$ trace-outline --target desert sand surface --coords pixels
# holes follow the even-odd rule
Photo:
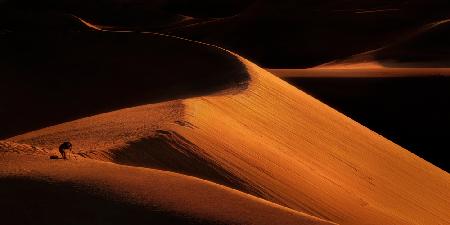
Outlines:
[[[164,43],[164,52],[188,48],[199,55],[189,57],[190,62],[199,62],[198,67],[192,69],[189,74],[203,74],[186,78],[153,72],[152,67],[138,69],[141,74],[154,74],[153,78],[170,77],[184,85],[192,85],[206,78],[212,80],[207,89],[188,89],[173,96],[167,91],[164,99],[155,99],[152,93],[147,95],[144,88],[138,94],[143,100],[138,104],[126,94],[118,108],[103,112],[87,108],[92,115],[73,120],[65,117],[51,126],[7,138],[13,152],[25,147],[15,146],[10,142],[25,144],[48,150],[41,156],[19,152],[12,156],[8,153],[1,157],[2,173],[6,177],[26,177],[25,181],[44,186],[43,192],[50,187],[39,180],[44,176],[56,180],[53,184],[62,184],[68,180],[72,187],[80,184],[113,194],[128,193],[123,201],[135,201],[139,204],[154,204],[163,206],[165,210],[223,222],[229,224],[327,224],[317,218],[339,224],[448,224],[450,220],[450,175],[294,87],[247,60],[233,53],[213,46],[171,37],[129,32],[100,32],[106,40],[127,38]],[[162,51],[155,50],[156,44],[148,47],[140,45],[146,61],[157,60],[157,65],[177,71],[186,69],[183,64],[173,64],[173,60],[164,61]],[[74,159],[67,162],[62,160],[50,161],[47,156],[56,153],[57,145],[68,139],[74,144]],[[110,51],[94,51],[96,46],[90,46],[89,51],[105,65],[115,65],[106,55],[127,47],[109,45]],[[109,69],[116,77],[109,79],[109,86],[127,88],[123,82],[133,78],[125,72]],[[216,58],[229,61],[228,67],[220,69],[209,63]],[[222,207],[215,211],[215,206],[222,203],[236,210],[229,214]],[[178,191],[169,190],[170,196],[159,188],[166,185]],[[43,83],[55,80],[57,76],[41,77]],[[185,175],[180,175],[152,170],[156,168]],[[82,66],[88,63],[71,57]],[[240,192],[230,190],[219,185],[232,187]],[[101,34],[94,31],[85,38]],[[259,218],[269,211],[270,217]],[[196,200],[198,196],[212,200]],[[41,107],[45,113],[53,110]],[[90,73],[93,79],[100,74]],[[72,176],[64,176],[75,169]],[[16,185],[23,181],[9,181]],[[117,93],[113,89],[107,95]],[[76,45],[69,50],[77,51]]]
[[[0,139],[63,122],[118,109],[149,103],[214,92],[232,86],[237,86],[246,79],[240,62],[217,52],[218,48],[197,48],[198,44],[186,44],[176,39],[169,39],[163,36],[154,34],[139,34],[131,32],[98,32],[94,31],[85,32],[33,31],[25,31],[9,32],[1,35],[1,65],[5,75],[0,77],[0,100],[3,104],[0,119],[1,126]],[[10,98],[10,93],[16,93],[14,98]]]
[[[0,179],[2,184],[0,188],[2,223],[11,224],[169,224],[289,224],[319,225],[334,224],[322,220],[232,189],[203,180],[170,172],[150,169],[124,166],[81,158],[69,160],[57,160],[49,161],[46,149],[6,142],[0,142]]]

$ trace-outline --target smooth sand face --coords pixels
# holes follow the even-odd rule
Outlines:
[[[248,84],[212,94],[129,108],[61,124],[14,137],[8,140],[53,149],[63,140],[68,139],[74,143],[76,156],[143,167],[157,167],[203,178],[234,187],[239,190],[303,213],[340,224],[445,224],[450,222],[450,194],[449,189],[450,175],[355,122],[241,57],[223,50],[222,55],[243,63]],[[192,205],[178,199],[174,201],[164,195],[157,202],[203,218],[201,213],[210,203],[197,202],[200,206]],[[246,224],[262,224],[260,220],[249,219],[245,221],[241,213],[224,214],[221,210],[205,214],[226,222],[229,216]],[[22,168],[15,167],[13,163],[9,163],[11,174],[21,174]],[[108,182],[111,178],[106,171],[95,175]],[[250,215],[266,215],[245,207]],[[179,166],[184,157],[188,157],[187,164]],[[166,157],[160,157],[161,149],[165,149]],[[140,180],[144,175],[136,175],[133,179]],[[221,202],[223,198],[215,198],[213,202]],[[205,192],[194,189],[198,195]],[[90,173],[94,170],[85,169],[85,173]],[[180,198],[187,194],[180,191]],[[26,171],[28,166],[20,164]],[[107,186],[116,187],[115,182]],[[81,181],[92,178],[82,177]],[[100,163],[94,165],[113,165]],[[42,164],[47,164],[43,157]],[[70,161],[78,166],[78,162]]]
[[[411,202],[418,202],[423,206],[429,204],[430,207],[447,205],[441,210],[443,216],[448,207],[447,196],[449,179],[448,174],[374,133],[283,82],[257,67],[249,65],[249,72],[253,74],[249,89],[241,95],[190,100],[187,108],[189,121],[199,128],[192,131],[179,131],[207,151],[215,149],[221,153],[211,154],[214,159],[243,177],[266,198],[335,222],[345,224],[425,224],[434,219],[437,224],[449,218],[436,219],[432,216],[428,218],[416,215],[419,210]],[[417,196],[406,200],[398,199],[395,195]],[[432,187],[423,189],[422,183],[429,183]],[[441,180],[434,184],[430,184],[430,180]],[[217,134],[216,138],[209,134]],[[419,197],[412,193],[420,193]]]

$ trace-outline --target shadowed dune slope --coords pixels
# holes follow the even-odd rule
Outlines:
[[[348,118],[248,61],[231,53],[222,52],[230,57],[241,62],[249,79],[246,88],[218,93],[119,110],[53,126],[14,137],[8,140],[54,149],[64,140],[70,140],[76,147],[75,153],[80,156],[136,166],[161,168],[216,181],[301,212],[341,224],[446,224],[450,222],[450,194],[449,189],[450,175],[429,163]],[[217,73],[216,68],[202,67],[204,73]],[[223,71],[222,77],[234,71]]]
[[[171,30],[176,36],[183,36],[209,43],[214,43],[236,52],[264,67],[279,68],[306,68],[322,64],[337,59],[343,58],[388,44],[393,40],[401,39],[404,35],[428,22],[440,20],[449,15],[450,3],[444,0],[420,1],[405,1],[401,0],[387,1],[330,1],[324,0],[316,1],[279,0],[281,1],[259,0],[238,15],[214,22],[196,24]]]
[[[75,29],[76,27],[66,21],[68,15],[76,15],[86,19],[109,29],[151,31],[157,31],[211,21],[223,17],[231,16],[239,13],[250,4],[253,0],[219,0],[207,2],[200,0],[154,0],[150,1],[130,0],[94,1],[82,0],[42,0],[38,2],[30,0],[2,0],[0,3],[0,28],[6,28],[12,30],[50,30]]]
[[[355,55],[346,59],[333,61],[317,67],[319,69],[372,69],[367,72],[369,73],[373,72],[382,74],[382,70],[391,71],[397,71],[393,69],[389,70],[389,68],[403,68],[403,71],[398,69],[397,74],[403,74],[403,76],[419,74],[434,74],[439,73],[439,70],[443,70],[450,67],[450,45],[448,41],[450,37],[450,19],[446,19],[437,21],[427,24],[403,37],[403,38],[378,49]],[[448,68],[443,74],[448,75]],[[329,75],[334,72],[328,71]]]
[[[397,44],[392,45],[373,53],[375,60],[382,63],[385,67],[418,67],[439,68],[443,67],[446,68],[450,67],[450,45],[448,41],[450,38],[450,19],[439,21],[429,24],[420,30],[417,35],[413,36],[406,40]]]
[[[132,28],[142,30],[156,30],[173,26],[180,24],[186,24],[187,17],[170,12],[163,8],[170,2],[166,0],[143,1],[137,0],[130,0],[92,1],[66,0],[43,0],[38,2],[30,0],[2,0],[0,3],[1,18],[0,27],[6,27],[13,30],[36,30],[54,28],[58,28],[54,25],[62,23],[56,19],[64,15],[74,14],[95,21],[99,24],[111,26]],[[67,29],[72,27],[59,25],[59,29]],[[196,21],[192,18],[188,18],[193,22]]]
[[[5,142],[0,142],[0,180],[1,184],[0,189],[0,214],[2,218],[2,223],[9,224],[124,224],[240,224],[257,225],[262,224],[323,225],[332,223],[324,221],[234,190],[226,187],[192,177],[156,170],[130,167],[84,159],[67,161],[59,160],[48,161],[48,157],[34,147]]]
[[[242,63],[216,48],[198,48],[200,44],[193,42],[186,43],[175,39],[153,34],[98,32],[92,32],[15,32],[0,34],[0,65],[2,69],[0,80],[0,101],[2,105],[0,112],[0,123],[3,127],[0,131],[0,138],[8,137],[32,130],[87,116],[122,108],[143,104],[193,96],[213,92],[247,81]]]
[[[0,5],[0,28],[25,30],[54,28],[53,24],[62,24],[56,18],[52,21],[39,14],[55,13],[74,14],[92,22],[112,29],[116,28],[130,30],[172,32],[176,35],[219,45],[235,51],[265,67],[280,68],[302,68],[314,66],[383,46],[404,36],[409,31],[417,28],[428,22],[445,19],[450,14],[450,2],[445,0],[413,1],[396,0],[384,1],[367,0],[363,1],[352,0],[344,1],[316,0],[305,0],[300,2],[296,0],[282,0],[278,1],[266,0],[220,0],[212,1],[190,0],[155,0],[151,1],[129,0],[96,1],[78,0],[43,0],[38,2],[31,0],[1,0]]]

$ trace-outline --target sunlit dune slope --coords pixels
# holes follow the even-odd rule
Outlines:
[[[274,74],[281,77],[291,84],[341,112],[387,138],[446,171],[450,171],[450,160],[447,156],[447,149],[450,149],[450,135],[447,131],[450,126],[450,100],[450,76],[432,76],[444,71],[450,72],[447,68],[426,69],[406,68],[387,68],[385,69],[327,69],[295,70],[269,70]]]
[[[260,194],[267,199],[343,224],[436,224],[449,222],[449,192],[450,176],[446,173],[340,114],[274,77],[270,74],[255,66],[248,64],[252,79],[249,89],[240,95],[187,100],[186,116],[193,125],[194,130],[180,129],[178,132],[201,148],[219,164],[238,175]]]
[[[4,142],[0,142],[0,198],[0,212],[3,224],[166,224],[290,224],[294,225],[333,224],[295,211],[235,190],[203,180],[174,173],[156,170],[130,167],[80,158],[76,160],[67,161],[59,160],[49,161],[47,155],[42,154],[43,149],[37,149],[30,146]]]
[[[14,137],[8,140],[55,149],[62,140],[70,140],[74,145],[78,156],[136,166],[156,168],[174,171],[215,181],[304,213],[341,224],[446,224],[450,222],[450,175],[364,127],[279,79],[245,59],[227,52],[221,52],[246,66],[241,68],[246,75],[248,84],[212,94],[124,109],[57,125]],[[216,68],[204,67],[202,72],[217,73]],[[190,46],[190,42],[178,41]]]

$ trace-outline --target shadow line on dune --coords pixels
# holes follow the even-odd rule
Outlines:
[[[0,79],[0,101],[2,105],[0,112],[0,122],[3,126],[0,132],[0,138],[11,137],[29,131],[97,114],[134,106],[215,93],[231,88],[242,89],[247,85],[248,76],[245,66],[231,53],[218,47],[174,37],[154,33],[91,31],[93,32],[44,32],[40,33],[12,32],[2,36],[0,62],[4,72]]]
[[[114,196],[114,194],[99,190],[94,187],[85,187],[78,184],[67,182],[53,182],[35,178],[15,177],[0,178],[1,185],[0,188],[0,207],[2,210],[2,222],[11,225],[18,225],[33,224],[37,225],[68,224],[80,224],[93,225],[108,224],[112,225],[127,224],[141,225],[148,224],[156,224],[160,225],[179,224],[188,225],[192,224],[209,225],[221,223],[214,221],[207,221],[162,210],[155,206],[142,206]]]
[[[114,149],[101,153],[102,157],[106,157],[113,162],[122,165],[149,168],[174,172],[182,174],[196,177],[210,181],[238,190],[260,197],[264,195],[253,188],[252,188],[243,180],[219,165],[209,158],[208,153],[203,151],[196,145],[174,131],[157,130],[155,135],[151,137],[145,138],[135,141],[128,142],[125,147]],[[78,153],[83,157],[90,158],[96,158],[97,152]]]

